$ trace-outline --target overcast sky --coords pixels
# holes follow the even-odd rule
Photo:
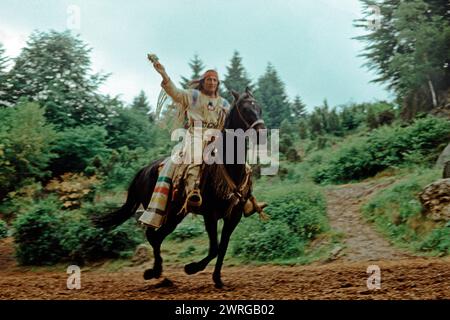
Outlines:
[[[64,30],[71,27],[92,49],[93,71],[103,71],[113,73],[101,90],[112,95],[120,94],[123,100],[129,102],[142,88],[149,97],[151,104],[155,106],[160,87],[160,78],[146,59],[146,52],[156,53],[172,78],[178,83],[181,75],[190,76],[188,62],[196,52],[208,68],[215,68],[223,76],[234,50],[238,50],[243,58],[243,63],[254,82],[264,73],[269,61],[273,64],[286,86],[287,93],[291,99],[296,95],[300,96],[310,109],[321,104],[325,97],[332,107],[349,102],[361,102],[393,98],[382,86],[368,83],[375,76],[361,66],[365,61],[357,56],[363,46],[360,42],[350,39],[362,32],[352,26],[353,20],[362,16],[358,0],[225,0],[69,0],[0,0],[0,39],[11,58],[17,56],[32,30]]]

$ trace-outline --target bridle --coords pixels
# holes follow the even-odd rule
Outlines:
[[[241,99],[237,100],[239,101],[236,101],[235,107],[241,120],[244,122],[247,127],[246,130],[252,129],[254,127],[259,124],[264,124],[264,120],[263,119],[259,119],[254,122],[250,125],[246,119],[243,116],[240,111],[239,104],[239,103]]]

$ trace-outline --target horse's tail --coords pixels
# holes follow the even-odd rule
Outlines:
[[[158,165],[163,160],[159,159],[149,165],[143,168],[136,174],[129,187],[126,202],[118,209],[105,215],[92,217],[92,220],[95,226],[107,229],[115,228],[120,225],[133,216],[140,205],[142,203],[145,208],[147,207],[150,200],[151,193],[155,186],[158,175]]]

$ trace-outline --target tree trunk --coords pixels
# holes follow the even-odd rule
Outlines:
[[[428,83],[430,90],[432,98],[433,106],[433,108],[436,108],[437,106],[437,101],[436,94],[434,88],[434,87],[430,78],[428,78]]]

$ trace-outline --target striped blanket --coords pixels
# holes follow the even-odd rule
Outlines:
[[[167,157],[162,163],[163,167],[159,174],[148,208],[144,212],[139,219],[142,223],[155,227],[160,227],[163,222],[165,216],[167,203],[169,198],[170,190],[172,183],[172,179],[176,165],[176,164],[172,162],[171,157]]]

